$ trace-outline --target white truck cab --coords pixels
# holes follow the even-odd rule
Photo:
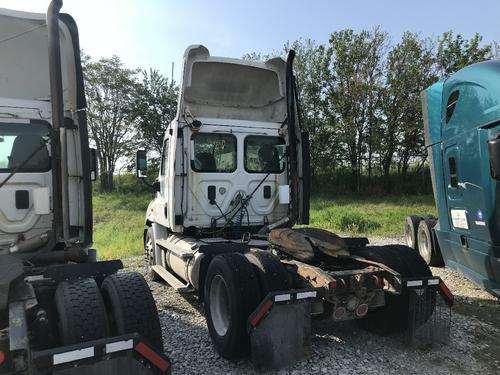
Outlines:
[[[87,130],[83,113],[86,105],[81,78],[79,49],[75,23],[66,15],[66,22],[59,21],[60,82],[62,90],[58,132],[53,131],[53,105],[48,54],[48,29],[45,15],[0,9],[0,16],[0,57],[0,185],[0,253],[24,252],[42,247],[50,250],[58,242],[73,243],[85,248],[91,245],[92,213],[91,200],[84,197],[90,196],[90,166]],[[61,178],[61,186],[53,185],[53,172],[55,168],[57,178]],[[60,138],[57,147],[53,141],[56,135]],[[57,157],[53,152],[57,148]]]
[[[239,236],[244,232],[254,233],[266,226],[277,224],[307,223],[308,208],[304,206],[304,188],[308,191],[309,167],[302,158],[302,146],[307,143],[307,134],[301,131],[296,112],[290,123],[294,126],[295,144],[290,147],[290,133],[287,112],[286,63],[280,57],[263,62],[247,61],[211,56],[206,48],[198,45],[189,47],[185,54],[182,80],[176,119],[170,124],[165,136],[159,176],[157,197],[148,207],[147,222],[158,224],[175,233],[189,233],[202,236],[225,235],[233,234]],[[292,155],[297,160],[293,171],[288,160]],[[297,177],[296,186],[290,186],[292,175]],[[295,108],[295,100],[289,104]]]

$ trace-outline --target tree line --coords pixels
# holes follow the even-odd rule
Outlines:
[[[484,44],[479,33],[469,39],[449,31],[437,38],[428,38],[407,31],[398,42],[393,42],[386,32],[377,27],[371,30],[356,31],[348,29],[333,32],[327,43],[321,44],[309,39],[288,42],[281,51],[264,54],[257,52],[245,54],[243,59],[262,60],[277,56],[284,56],[291,48],[297,52],[295,68],[301,106],[302,121],[311,138],[311,162],[314,179],[335,179],[340,176],[349,181],[348,188],[353,191],[360,191],[365,183],[373,184],[372,179],[380,180],[385,191],[389,193],[396,179],[405,179],[409,173],[418,173],[425,169],[426,151],[424,146],[423,123],[420,102],[420,92],[433,83],[472,63],[500,57],[497,43]],[[87,108],[90,135],[98,150],[101,190],[113,190],[113,175],[119,158],[129,155],[140,146],[160,153],[165,127],[175,117],[178,86],[155,70],[126,69],[118,56],[96,61],[87,56],[83,60],[88,103]]]

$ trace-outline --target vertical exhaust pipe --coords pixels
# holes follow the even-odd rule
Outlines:
[[[63,170],[61,146],[61,129],[63,125],[64,118],[61,63],[60,48],[59,25],[59,12],[62,6],[62,0],[52,0],[47,11],[48,43],[49,63],[50,87],[52,114],[51,145],[51,152],[53,183],[53,223],[55,236],[55,240],[58,241],[62,238],[66,238],[66,229],[64,223],[64,217],[68,214],[63,212],[63,189],[62,178]],[[67,230],[69,233],[69,226]]]
[[[296,118],[296,107],[294,91],[294,85],[293,64],[295,57],[295,50],[289,50],[286,61],[286,95],[287,117],[289,141],[289,153],[288,157],[289,163],[291,195],[291,208],[289,205],[289,214],[291,225],[295,224],[298,218],[299,192],[299,176],[297,175],[298,167],[298,157],[297,144],[298,140]]]

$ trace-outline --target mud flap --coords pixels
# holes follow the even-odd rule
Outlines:
[[[45,350],[32,353],[32,372],[36,374],[76,375],[83,374],[118,374],[122,375],[143,374],[170,374],[171,368],[171,362],[166,356],[155,349],[137,334],[127,334],[98,340]]]
[[[301,290],[274,292],[268,294],[254,312],[249,317],[248,324],[251,346],[251,356],[254,367],[262,369],[277,369],[289,366],[309,355],[311,324],[310,314],[311,310],[311,303],[319,298],[320,289],[304,289]]]
[[[451,309],[454,299],[453,295],[442,280],[438,277],[428,277],[430,278],[407,279],[403,280],[404,287],[408,290],[409,298],[408,328],[406,338],[408,344],[414,347],[431,346],[438,344],[444,344],[449,342],[451,323]]]

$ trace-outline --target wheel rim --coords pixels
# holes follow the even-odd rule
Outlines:
[[[210,314],[213,325],[218,335],[223,336],[227,333],[230,321],[229,306],[229,301],[226,284],[224,280],[220,275],[216,275],[212,280],[210,288]]]
[[[412,233],[413,231],[410,225],[407,223],[405,226],[405,230],[404,232],[405,236],[405,240],[408,247],[412,247],[414,246],[412,237]]]
[[[428,263],[430,259],[431,249],[430,239],[425,232],[425,231],[421,230],[418,234],[418,246],[420,255],[425,259],[427,263]]]
[[[146,258],[147,264],[150,268],[154,263],[154,255],[153,242],[151,238],[151,237],[148,236],[146,240],[145,246]]]

